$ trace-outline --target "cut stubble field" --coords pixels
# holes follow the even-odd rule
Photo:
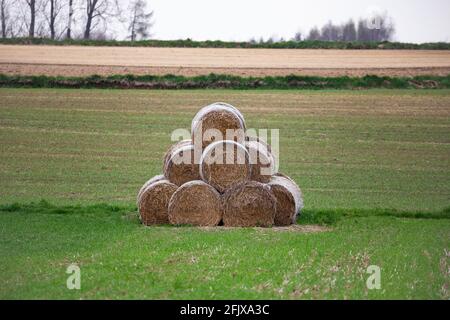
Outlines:
[[[56,46],[0,45],[0,73],[25,75],[74,76],[129,74],[141,75],[145,74],[160,75],[171,74],[189,76],[203,75],[212,73],[245,76],[283,76],[293,74],[315,76],[363,76],[367,74],[382,76],[401,76],[434,75],[445,76],[450,73],[450,51],[444,50],[343,50],[321,49],[236,49],[214,48],[173,48]]]
[[[449,208],[450,200],[450,90],[289,91],[185,90],[177,91],[25,89],[0,89],[0,253],[2,257],[0,264],[1,298],[371,298],[449,298],[450,230]],[[293,177],[302,188],[305,200],[305,212],[298,222],[302,225],[323,224],[327,227],[308,227],[283,230],[250,228],[236,229],[207,229],[187,227],[144,227],[139,224],[134,204],[137,190],[151,176],[161,173],[161,158],[170,144],[170,133],[177,128],[189,128],[189,121],[199,108],[214,101],[226,101],[238,107],[246,117],[248,128],[280,128],[280,155],[281,171]],[[66,266],[76,262],[82,269],[82,289],[71,291],[66,288]],[[382,289],[369,291],[366,286],[368,265],[379,265],[382,271]]]

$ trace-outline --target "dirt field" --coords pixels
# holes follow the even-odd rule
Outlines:
[[[131,73],[136,74],[165,74],[192,75],[207,74],[211,72],[250,76],[298,74],[328,76],[351,75],[359,76],[369,74],[402,76],[427,74],[446,75],[450,73],[450,51],[402,50],[305,50],[279,49],[215,49],[193,48],[151,48],[111,47],[53,46],[36,46],[0,45],[0,73],[13,74],[35,74],[80,76],[94,74],[102,75]]]

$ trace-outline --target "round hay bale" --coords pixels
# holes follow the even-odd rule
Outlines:
[[[223,141],[218,141],[211,144],[205,149],[200,160],[200,175],[202,180],[208,183],[222,193],[227,189],[250,179],[251,175],[251,167],[249,161],[249,156],[246,148],[242,145],[233,141],[227,140]]]
[[[222,206],[220,194],[211,186],[202,181],[198,180],[196,181],[191,181],[184,184],[175,192],[170,200],[168,211],[168,215],[170,223],[178,225],[183,224],[188,224],[198,226],[217,226],[220,222],[222,218]]]
[[[160,180],[152,183],[145,188],[140,197],[138,205],[141,222],[146,225],[159,224],[164,224],[169,223],[168,214],[168,207],[170,199],[177,189],[177,186],[167,180]]]
[[[249,154],[249,159],[251,166],[251,180],[253,180],[264,183],[267,183],[271,180],[272,176],[275,172],[275,159],[271,152],[267,149],[266,145],[258,141],[254,140],[250,140],[245,143],[247,149]]]
[[[280,226],[284,226],[296,223],[297,216],[303,207],[303,203],[302,194],[300,189],[294,180],[282,174],[278,174],[274,175],[269,183],[269,185],[274,195],[277,200],[275,220],[275,225]]]
[[[214,102],[213,105],[226,107],[230,109],[235,112],[240,119],[241,119],[242,123],[246,124],[245,123],[245,120],[243,115],[239,110],[239,109],[228,103],[222,102]]]
[[[245,122],[241,113],[234,107],[228,104],[219,102],[207,106],[201,109],[193,118],[191,127],[192,139],[196,145],[200,145],[200,141],[203,149],[213,142],[221,140],[227,140],[227,130],[235,130],[235,136],[229,138],[235,141],[242,143],[245,141]]]
[[[269,152],[272,152],[271,147],[266,141],[262,139],[257,136],[246,136],[246,141],[255,141],[260,143],[264,145]]]
[[[164,156],[163,163],[163,169],[168,161],[172,155],[173,151],[187,145],[192,145],[192,140],[190,139],[185,139],[187,140],[182,140],[177,142],[169,147]]]
[[[269,227],[273,225],[276,212],[276,199],[268,185],[253,181],[248,181],[227,190],[224,195],[223,200],[224,209],[223,220],[224,226],[237,227],[253,227],[257,226],[262,227]]]
[[[179,186],[189,181],[200,180],[199,168],[199,164],[195,162],[195,156],[194,147],[191,143],[174,149],[171,154],[164,166],[164,176],[171,182]]]
[[[296,185],[297,185],[298,189],[300,190],[300,189],[294,180],[292,178],[285,174],[280,172],[276,172],[278,173],[274,173],[273,176],[282,177],[290,180]]]
[[[140,198],[144,190],[151,184],[158,181],[163,180],[165,179],[164,175],[156,175],[147,181],[140,189],[137,196],[136,204],[138,207],[140,199]]]

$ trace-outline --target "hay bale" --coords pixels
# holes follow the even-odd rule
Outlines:
[[[165,179],[164,175],[156,175],[147,181],[140,189],[137,196],[136,204],[138,207],[140,199],[140,198],[144,190],[151,184],[158,181]]]
[[[250,179],[251,175],[251,167],[249,161],[249,156],[247,151],[243,145],[229,140],[218,141],[211,144],[205,149],[200,160],[200,175],[202,180],[208,183],[222,193],[227,189]]]
[[[164,156],[163,161],[163,169],[168,161],[172,155],[173,151],[187,145],[192,145],[192,140],[190,139],[186,139],[177,142],[169,147]]]
[[[282,177],[290,180],[296,185],[299,190],[300,190],[300,189],[295,181],[295,180],[292,179],[292,178],[285,174],[280,172],[277,172],[276,174],[275,172],[273,176]]]
[[[179,186],[189,181],[200,180],[199,166],[198,162],[196,165],[194,147],[192,144],[185,144],[180,147],[174,148],[170,156],[164,166],[164,176],[171,182]]]
[[[276,212],[276,199],[268,185],[253,181],[248,181],[227,190],[223,197],[224,212],[223,219],[224,226],[237,227],[251,227],[256,226],[265,227],[269,227],[273,225]]]
[[[165,224],[169,222],[168,215],[168,207],[170,199],[177,189],[177,186],[167,180],[163,179],[150,184],[145,188],[140,197],[138,205],[141,222],[146,225],[159,224]]]
[[[211,186],[202,181],[199,180],[195,181],[191,181],[184,184],[175,192],[170,200],[168,211],[168,215],[170,223],[178,225],[183,224],[188,224],[198,226],[217,226],[222,218],[222,206],[220,194]]]
[[[284,226],[296,223],[297,215],[303,207],[303,202],[301,190],[295,182],[295,181],[283,174],[280,173],[273,176],[269,184],[270,187],[277,201],[275,220],[275,225],[280,226]]]
[[[242,143],[245,141],[245,122],[241,113],[234,107],[228,104],[219,102],[207,106],[201,109],[193,118],[191,127],[192,139],[195,145],[200,145],[201,143],[203,149],[213,142],[221,140],[227,140],[227,130],[236,130],[236,136],[232,136],[232,140]],[[216,134],[220,135],[220,138],[216,138]]]
[[[245,120],[243,114],[237,108],[232,105],[228,103],[222,102],[216,102],[212,104],[216,106],[221,106],[226,107],[230,109],[235,112],[240,119],[241,119],[242,123],[246,124],[245,123]]]
[[[264,145],[269,152],[273,151],[272,150],[271,147],[266,141],[262,139],[257,136],[246,136],[246,141],[255,141],[260,143]]]
[[[267,149],[267,145],[259,141],[253,140],[249,140],[251,141],[246,141],[245,145],[248,151],[249,155],[249,159],[251,166],[251,180],[253,180],[264,183],[268,183],[275,172],[275,159],[271,152]]]

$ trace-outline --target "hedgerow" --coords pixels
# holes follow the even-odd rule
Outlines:
[[[327,89],[369,89],[373,88],[396,89],[441,89],[450,88],[450,75],[442,76],[393,77],[369,75],[362,77],[324,77],[291,75],[285,76],[245,77],[229,75],[210,74],[190,77],[171,75],[120,75],[102,76],[96,75],[85,77],[41,76],[8,75],[0,74],[0,87],[55,88],[107,88],[130,89],[308,89],[312,90]]]

